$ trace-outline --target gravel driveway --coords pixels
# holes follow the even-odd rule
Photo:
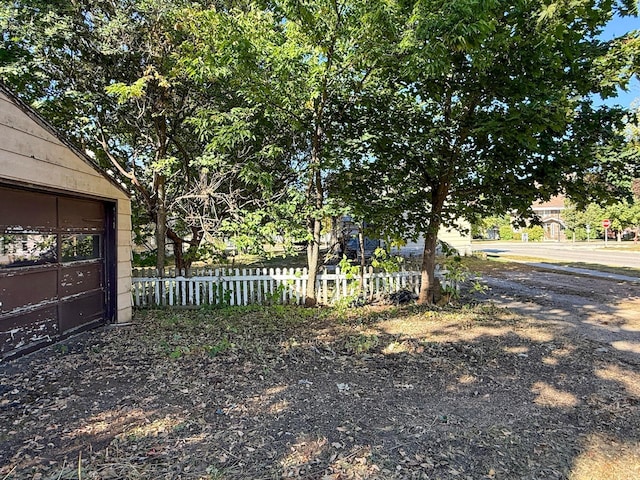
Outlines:
[[[554,323],[568,332],[605,344],[640,360],[640,281],[623,281],[600,277],[596,271],[593,275],[576,274],[572,272],[552,270],[524,265],[519,265],[510,269],[494,269],[483,273],[482,282],[489,288],[485,294],[479,296],[482,300],[493,302],[497,305],[507,307],[516,312]]]

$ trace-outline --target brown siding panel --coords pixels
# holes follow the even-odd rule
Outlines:
[[[105,214],[104,205],[99,202],[87,200],[82,200],[71,198],[59,197],[59,228],[63,230],[84,231],[104,231]]]
[[[61,298],[92,290],[100,289],[103,284],[102,278],[103,272],[101,263],[82,264],[62,267],[59,294]]]
[[[32,347],[38,344],[50,342],[58,336],[59,332],[57,322],[57,306],[52,306],[47,308],[22,314],[15,315],[4,319],[0,321],[0,356],[13,351],[17,351],[26,347]]]
[[[57,284],[58,274],[57,269],[42,270],[36,270],[28,269],[24,271],[17,270],[10,273],[3,272],[3,274],[0,278],[0,300],[2,304],[0,307],[0,313],[8,313],[15,309],[22,308],[26,309],[43,303],[47,301],[56,301],[57,297]]]
[[[91,294],[74,299],[65,301],[59,304],[59,322],[61,334],[77,328],[102,320],[104,312],[104,296],[102,290]]]
[[[27,231],[43,231],[47,232],[56,228],[56,198],[50,195],[43,194],[20,190],[0,187],[0,233]]]

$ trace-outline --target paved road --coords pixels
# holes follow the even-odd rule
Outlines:
[[[640,268],[640,252],[615,249],[617,242],[610,242],[607,249],[602,242],[588,244],[582,243],[542,243],[476,242],[472,244],[473,251],[483,251],[492,255],[523,256],[562,261],[591,263],[604,265]],[[624,245],[630,245],[626,241]]]

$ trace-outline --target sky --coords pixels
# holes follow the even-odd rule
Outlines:
[[[615,16],[609,23],[601,35],[602,40],[609,40],[615,37],[620,36],[631,31],[640,29],[640,18],[634,17],[619,17]],[[630,83],[627,91],[619,90],[616,98],[606,99],[603,103],[610,106],[619,105],[626,108],[630,106],[632,102],[637,98],[640,103],[640,82],[636,76]]]

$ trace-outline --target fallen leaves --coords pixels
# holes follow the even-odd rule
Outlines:
[[[591,460],[635,468],[635,456],[597,456],[603,443],[591,443],[583,455],[584,439],[595,432],[604,432],[631,452],[639,440],[638,367],[597,352],[600,346],[577,338],[530,339],[510,314],[486,307],[434,312],[408,307],[358,311],[353,317],[330,318],[326,311],[279,307],[278,312],[254,308],[213,311],[138,311],[134,327],[89,332],[73,339],[65,354],[50,348],[15,361],[0,372],[0,442],[0,478],[78,478],[78,459],[83,479],[154,478],[211,480],[215,479],[320,478],[332,479],[405,478],[566,478],[572,474],[576,457],[580,459],[577,479],[590,478],[584,473],[595,466]],[[463,316],[467,321],[456,331],[456,324]],[[410,334],[402,332],[408,321]]]

